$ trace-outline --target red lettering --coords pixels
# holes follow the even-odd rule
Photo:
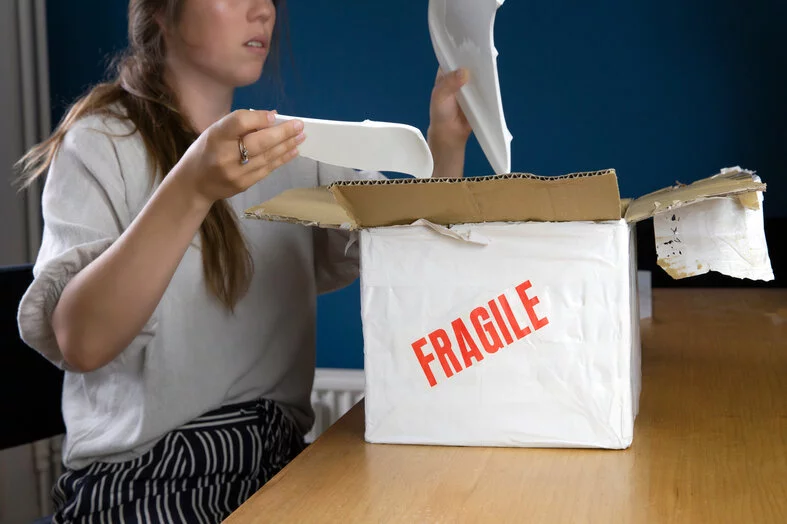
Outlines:
[[[494,322],[487,322],[481,325],[481,320],[487,321],[490,317],[486,309],[482,307],[478,307],[470,313],[470,319],[483,346],[486,352],[492,354],[504,346],[494,326]],[[485,336],[484,331],[489,337]]]
[[[450,378],[453,375],[454,371],[459,372],[463,370],[451,349],[450,340],[446,331],[442,329],[438,329],[429,334],[429,339],[442,366],[446,377]],[[453,366],[453,370],[449,365],[446,359],[450,360]]]
[[[513,313],[505,295],[500,295],[498,299],[509,322],[510,323],[515,335],[518,340],[523,338],[532,332],[528,325],[523,330],[519,325],[516,318]]]
[[[513,339],[503,319],[500,311],[497,304],[494,300],[490,300],[488,303],[490,309],[496,322],[498,327],[500,330],[507,345],[513,344]]]
[[[484,357],[483,355],[479,350],[462,319],[456,319],[451,324],[453,328],[454,334],[459,346],[459,349],[464,361],[465,367],[470,367],[473,363],[471,358],[475,358],[479,363]]]
[[[427,343],[426,338],[422,338],[412,344],[412,347],[431,387],[436,386],[436,380],[428,364],[436,358],[433,353],[425,354],[423,352],[423,348]]]
[[[532,324],[534,330],[537,330],[549,323],[548,319],[546,317],[539,319],[534,309],[535,305],[539,304],[539,299],[535,296],[531,298],[527,295],[526,290],[532,286],[529,280],[521,284],[515,288]]]
[[[437,329],[412,343],[412,348],[430,387],[434,387],[438,381],[431,366],[437,359],[447,379],[485,359],[487,354],[492,354],[550,323],[546,316],[540,319],[534,307],[541,303],[536,295],[529,296],[528,291],[532,286],[529,279],[514,288],[530,322],[521,324],[514,312],[505,293],[492,300],[488,301],[486,306],[478,306],[470,312],[469,317],[463,316],[451,321],[451,327],[446,329]],[[452,329],[454,338],[449,337]]]

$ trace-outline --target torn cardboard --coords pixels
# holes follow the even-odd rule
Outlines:
[[[751,171],[737,167],[723,169],[719,174],[695,182],[689,185],[680,184],[657,191],[633,200],[628,206],[625,213],[626,221],[635,222],[665,212],[689,205],[712,197],[735,196],[742,205],[755,210],[758,206],[757,192],[765,191],[765,184]]]
[[[615,170],[575,173],[557,177],[543,177],[530,174],[514,174],[458,179],[407,179],[340,182],[327,187],[290,190],[245,212],[246,218],[283,221],[350,230],[411,224],[422,219],[434,224],[447,226],[468,223],[541,221],[546,222],[625,220],[632,223],[684,208],[682,215],[690,216],[706,211],[691,205],[712,199],[725,198],[736,204],[726,207],[756,225],[745,229],[747,235],[760,235],[737,240],[742,248],[766,253],[765,257],[741,257],[756,262],[757,269],[745,269],[742,264],[712,263],[712,254],[719,251],[709,246],[694,269],[685,264],[664,259],[668,250],[658,249],[659,264],[675,278],[698,275],[712,269],[736,278],[773,279],[763,234],[757,233],[757,216],[762,221],[761,193],[767,187],[753,172],[736,167],[722,170],[719,174],[687,185],[680,184],[634,199],[620,199]],[[727,236],[718,229],[718,239]]]

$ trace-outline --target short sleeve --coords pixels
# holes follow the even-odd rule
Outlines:
[[[23,297],[18,310],[18,322],[21,338],[57,366],[65,367],[51,324],[52,314],[64,288],[73,277],[105,251],[120,235],[130,221],[125,189],[117,152],[111,136],[103,130],[90,127],[80,122],[67,133],[49,169],[42,196],[42,210],[44,225],[42,244],[33,270],[34,280]]]
[[[325,293],[340,289],[349,285],[359,277],[359,251],[357,241],[357,233],[343,230],[318,228],[314,226],[314,256],[315,274],[318,292]],[[387,179],[382,173],[371,171],[360,171],[319,163],[318,168],[318,185],[326,185],[343,180],[372,180]]]

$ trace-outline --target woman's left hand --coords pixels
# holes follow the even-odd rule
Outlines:
[[[472,129],[457,100],[457,94],[461,87],[468,81],[468,71],[461,68],[450,73],[444,73],[439,68],[431,96],[430,109],[430,124],[427,134],[427,138],[434,161],[434,168],[433,177],[462,177],[463,173],[466,144]]]

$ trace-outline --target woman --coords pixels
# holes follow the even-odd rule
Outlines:
[[[54,134],[22,159],[27,181],[48,172],[43,198],[44,238],[35,269],[36,278],[20,304],[19,325],[24,340],[66,371],[62,404],[67,433],[63,456],[67,470],[54,489],[57,506],[55,523],[91,519],[133,522],[217,522],[225,517],[303,449],[303,436],[314,421],[309,402],[314,370],[314,328],[316,293],[344,286],[357,277],[357,254],[345,256],[346,234],[279,223],[236,220],[241,211],[292,187],[314,186],[365,175],[299,158],[296,148],[306,139],[299,121],[274,126],[272,111],[230,111],[234,88],[256,82],[274,42],[277,11],[283,9],[282,0],[131,0],[129,7],[129,48],[113,82],[96,86],[72,107]],[[439,75],[431,96],[429,141],[435,160],[435,176],[461,176],[469,127],[453,96],[464,82],[464,73]]]

